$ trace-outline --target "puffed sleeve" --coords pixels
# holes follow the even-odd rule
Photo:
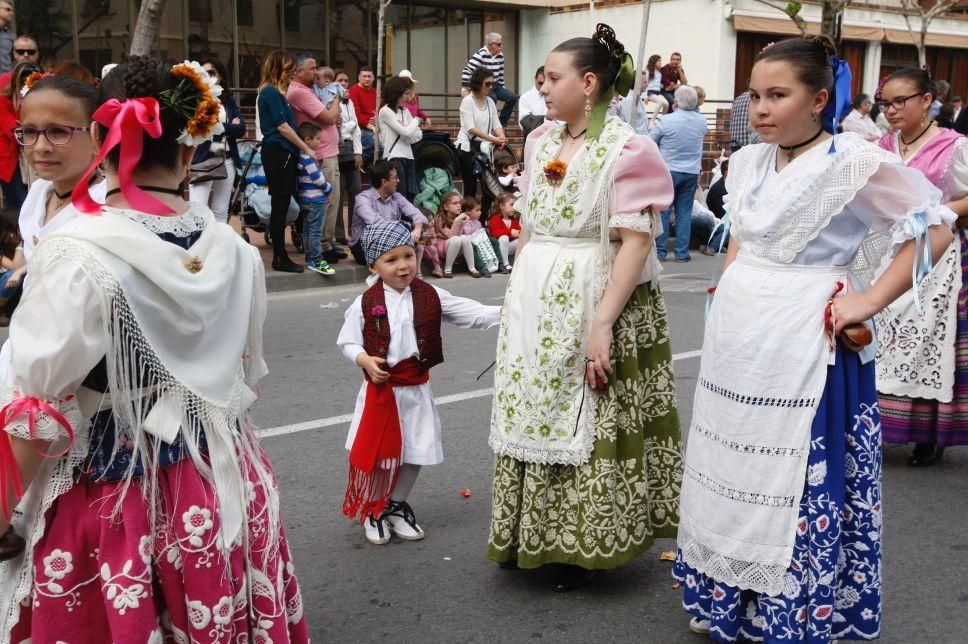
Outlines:
[[[23,297],[10,323],[11,364],[6,386],[0,396],[0,406],[7,408],[5,430],[18,437],[52,440],[69,434],[61,420],[65,419],[74,433],[83,419],[75,395],[85,378],[107,353],[108,340],[104,330],[98,292],[81,267],[69,260],[58,260],[32,272],[26,281]],[[36,412],[34,432],[29,431],[29,416]]]
[[[958,142],[951,161],[953,170],[951,176],[952,183],[949,201],[954,201],[968,198],[968,138],[963,138]]]
[[[647,136],[633,135],[626,144],[618,158],[612,197],[612,213],[609,223],[609,228],[622,228],[657,235],[662,233],[658,215],[672,203],[674,191],[671,176],[654,142]]]
[[[957,216],[941,203],[942,192],[929,182],[919,170],[894,163],[882,163],[856,195],[849,205],[850,211],[876,232],[889,235],[891,239],[891,255],[896,254],[904,243],[917,237],[922,228],[938,225],[952,226]]]

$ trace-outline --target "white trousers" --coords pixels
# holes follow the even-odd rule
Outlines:
[[[445,271],[452,272],[453,265],[462,251],[469,271],[475,270],[473,245],[470,237],[466,235],[459,235],[447,239],[445,246],[446,251],[445,264]]]
[[[205,205],[211,208],[217,221],[226,224],[228,217],[228,212],[235,176],[235,167],[233,161],[230,157],[226,157],[226,163],[227,177],[224,179],[194,184],[190,185],[189,192],[191,202]]]
[[[514,255],[518,246],[518,239],[510,240],[508,236],[503,235],[498,239],[501,257],[504,266],[511,267],[510,255]]]

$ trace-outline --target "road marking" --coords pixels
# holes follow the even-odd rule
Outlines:
[[[271,428],[257,430],[257,435],[261,438],[267,438],[285,435],[350,423],[353,419],[353,414],[348,414]],[[491,396],[494,392],[493,387],[445,396],[435,398],[438,406]],[[701,350],[695,350],[672,355],[673,362],[694,358],[701,355]]]

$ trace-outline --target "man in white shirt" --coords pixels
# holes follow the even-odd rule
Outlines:
[[[544,121],[547,113],[547,107],[545,100],[540,91],[545,79],[544,74],[544,65],[537,69],[534,78],[534,86],[521,96],[518,103],[519,122],[525,138]]]
[[[858,94],[853,101],[853,109],[843,120],[841,124],[842,131],[847,132],[853,132],[872,142],[880,139],[882,135],[880,130],[869,115],[872,108],[872,102],[870,98],[867,94]]]

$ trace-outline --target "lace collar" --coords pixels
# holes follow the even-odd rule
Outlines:
[[[184,237],[204,230],[211,215],[207,207],[197,203],[189,202],[189,208],[184,214],[173,216],[163,216],[145,213],[137,210],[116,208],[105,206],[101,207],[103,212],[119,216],[142,225],[148,230],[156,234],[172,234],[179,237]]]

